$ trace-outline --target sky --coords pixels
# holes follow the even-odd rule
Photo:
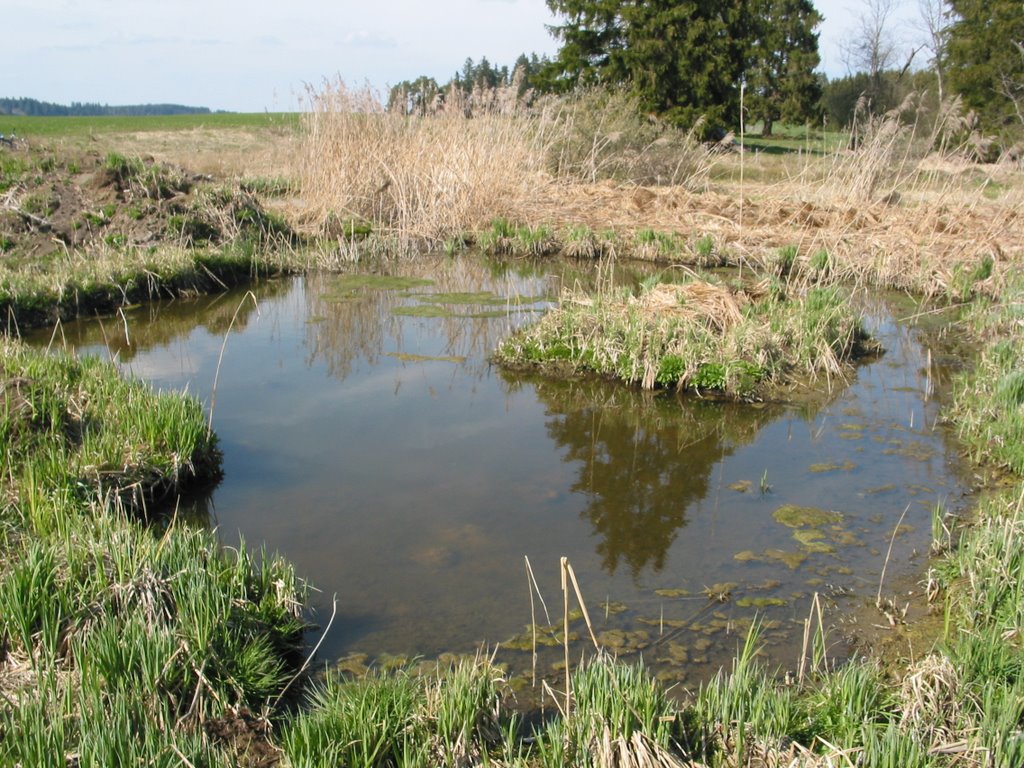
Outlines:
[[[109,104],[174,103],[240,112],[293,111],[307,105],[306,91],[338,77],[350,85],[368,84],[379,89],[424,74],[446,82],[469,57],[509,66],[521,52],[553,55],[559,46],[545,26],[557,22],[543,0],[244,0],[3,0],[0,97],[27,97],[66,105],[73,101]],[[855,30],[868,0],[817,0],[816,6],[826,19],[819,29],[823,71],[833,78],[847,73],[838,45]],[[913,36],[918,0],[895,0],[893,32],[904,39]]]

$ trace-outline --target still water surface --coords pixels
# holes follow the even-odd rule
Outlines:
[[[319,653],[329,660],[355,654],[432,656],[502,644],[501,658],[517,670],[527,669],[531,604],[523,558],[528,557],[553,620],[560,614],[559,557],[570,558],[602,643],[624,657],[638,652],[664,677],[693,684],[729,660],[754,615],[763,619],[768,654],[783,667],[794,667],[813,594],[827,596],[830,621],[840,624],[874,600],[890,540],[905,509],[885,578],[893,584],[922,575],[935,503],[956,509],[964,492],[955,473],[953,449],[937,423],[945,374],[922,332],[892,319],[893,306],[876,299],[865,304],[868,326],[887,350],[882,357],[859,365],[850,380],[803,404],[741,405],[642,393],[600,381],[563,382],[506,373],[488,364],[487,356],[514,327],[535,319],[565,282],[589,282],[595,276],[554,262],[537,268],[462,259],[400,265],[400,274],[423,279],[395,288],[326,275],[260,283],[248,299],[241,293],[139,307],[120,318],[65,325],[62,338],[80,351],[116,357],[125,369],[163,388],[186,389],[214,406],[213,420],[224,454],[225,479],[197,508],[228,544],[264,545],[285,555],[317,590],[312,599],[325,623],[336,595],[337,615]],[[210,395],[225,337],[224,355],[215,398]],[[613,278],[624,283],[638,278],[619,266]],[[789,504],[817,511],[778,511]],[[841,631],[832,652],[842,656]]]

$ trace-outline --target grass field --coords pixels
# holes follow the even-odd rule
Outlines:
[[[14,133],[26,140],[81,137],[99,134],[122,134],[126,133],[207,129],[227,130],[236,129],[253,130],[298,128],[300,116],[296,113],[212,113],[157,116],[62,117],[39,117],[0,115],[0,131],[6,135]]]

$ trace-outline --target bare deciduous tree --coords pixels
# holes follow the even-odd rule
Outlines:
[[[944,99],[944,61],[948,39],[948,32],[953,13],[949,0],[918,0],[919,24],[924,36],[924,46],[929,52],[931,56],[931,65],[936,75],[937,83],[938,97],[940,104]]]
[[[872,92],[864,95],[873,101],[883,100],[883,73],[893,67],[899,53],[899,47],[894,30],[893,17],[897,0],[866,0],[863,11],[858,19],[858,26],[851,38],[841,45],[841,53],[848,70],[852,73],[863,72],[869,75]]]
[[[1019,121],[1024,125],[1024,77],[1021,76],[1021,72],[1024,68],[1024,41],[1011,41],[1020,55],[1020,62],[1021,66],[1011,73],[1005,71],[1000,73],[1000,86],[1003,93],[1013,107]]]

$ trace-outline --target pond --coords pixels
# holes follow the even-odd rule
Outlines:
[[[885,348],[883,356],[859,364],[851,377],[797,403],[739,404],[643,392],[596,380],[557,381],[498,370],[487,356],[512,329],[537,318],[566,283],[633,282],[644,276],[620,265],[591,268],[557,261],[530,265],[461,258],[399,264],[371,275],[317,275],[259,283],[247,292],[139,306],[118,317],[69,324],[30,339],[115,358],[126,370],[163,388],[186,389],[212,405],[226,476],[209,494],[192,501],[192,514],[217,529],[227,545],[264,546],[285,555],[317,590],[311,596],[321,628],[337,610],[318,656],[351,664],[497,648],[512,674],[525,674],[532,665],[530,622],[549,623],[527,580],[526,557],[553,623],[561,619],[560,557],[569,558],[600,642],[623,658],[642,657],[664,679],[693,685],[728,663],[756,616],[767,656],[783,668],[796,668],[813,596],[823,601],[835,659],[847,653],[845,625],[886,621],[872,606],[885,568],[885,596],[924,576],[935,507],[956,512],[967,492],[957,473],[955,449],[938,421],[949,373],[933,333],[898,318],[916,309],[877,297],[863,298],[868,327]],[[541,631],[540,672],[551,673],[560,656],[552,631]],[[575,620],[573,655],[586,651],[587,627]]]

